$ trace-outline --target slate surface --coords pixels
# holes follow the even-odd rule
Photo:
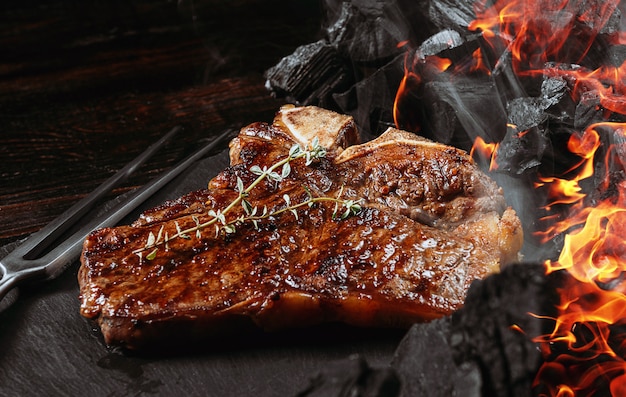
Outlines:
[[[46,283],[22,288],[14,302],[0,313],[0,396],[62,395],[117,396],[160,395],[245,396],[292,396],[306,386],[308,380],[329,364],[357,354],[363,357],[373,366],[387,366],[403,333],[398,331],[358,330],[340,326],[327,326],[286,332],[246,341],[246,346],[193,353],[132,355],[108,348],[103,343],[97,326],[79,315],[78,286],[76,279],[79,264],[78,260],[57,279]],[[203,160],[146,203],[146,208],[204,186],[211,176],[228,163],[226,151]],[[8,252],[12,246],[5,246],[2,251]]]

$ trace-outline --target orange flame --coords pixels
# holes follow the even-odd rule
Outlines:
[[[571,228],[584,222],[586,214],[581,208],[584,204],[583,199],[587,196],[580,185],[581,181],[593,176],[594,170],[594,156],[600,145],[600,136],[595,129],[599,124],[595,124],[589,127],[584,134],[572,134],[567,145],[570,152],[579,156],[582,159],[565,173],[574,175],[567,178],[560,178],[555,176],[547,177],[539,177],[539,182],[534,183],[537,188],[546,187],[549,204],[543,207],[548,213],[555,205],[574,205],[580,216],[574,217],[569,214],[566,220],[560,220],[558,215],[550,215],[544,216],[540,220],[547,224],[545,230],[536,232],[536,236],[541,237],[541,242],[546,242]]]
[[[443,72],[449,68],[452,63],[449,59],[433,56],[428,58],[431,60],[430,64],[435,68],[442,72]]]
[[[488,143],[484,141],[482,137],[478,136],[475,140],[471,150],[470,151],[470,157],[476,159],[489,161],[489,170],[492,171],[497,169],[498,167],[496,159],[497,157],[497,150],[499,146],[499,143]]]
[[[600,105],[607,111],[607,119],[611,112],[624,115],[626,112],[626,101],[623,100],[626,95],[626,82],[623,76],[626,76],[626,61],[618,67],[605,65],[600,67],[595,70],[588,70],[583,68],[579,68],[575,70],[562,70],[558,68],[544,68],[543,72],[549,76],[554,77],[562,77],[568,80],[575,81],[574,87],[571,91],[575,101],[581,100],[581,96],[590,93],[598,97]]]
[[[484,59],[482,52],[480,48],[478,48],[472,53],[473,65],[469,67],[470,72],[481,72],[487,75],[491,75],[491,71],[488,67]]]
[[[475,5],[477,17],[469,26],[470,30],[480,31],[497,53],[504,52],[510,53],[514,62],[514,69],[517,75],[540,73],[546,62],[569,59],[571,63],[580,63],[594,42],[598,31],[583,37],[572,33],[578,23],[585,22],[592,26],[604,26],[613,14],[620,1],[595,2],[587,7],[580,7],[580,1],[527,0],[523,1],[497,0],[493,6],[485,7],[490,1],[480,2]],[[578,16],[580,8],[585,8],[589,11]]]
[[[544,193],[548,203],[541,208],[546,213],[540,220],[541,230],[535,234],[543,243],[565,234],[562,250],[557,260],[546,260],[546,273],[561,271],[568,274],[568,283],[559,290],[560,302],[552,333],[534,339],[546,359],[535,378],[535,386],[541,386],[548,396],[597,395],[597,390],[607,390],[616,396],[626,395],[626,262],[626,241],[622,233],[626,233],[626,142],[626,123],[606,122],[592,124],[580,132],[572,133],[566,147],[576,160],[560,175],[540,175],[534,186]],[[594,1],[578,0],[480,0],[474,5],[477,19],[469,25],[469,30],[480,32],[485,45],[473,52],[471,59],[452,62],[435,56],[406,58],[404,78],[398,90],[394,107],[394,120],[399,128],[400,110],[397,104],[415,88],[427,81],[430,73],[469,74],[490,75],[508,60],[516,77],[558,78],[566,82],[568,91],[574,103],[594,104],[605,120],[626,120],[626,61],[620,65],[604,65],[594,70],[579,66],[592,49],[598,34],[614,14],[620,0]],[[479,136],[474,142],[470,154],[475,159],[489,163],[489,171],[497,170],[499,142],[487,142]],[[615,44],[626,45],[626,32],[616,32],[607,38]],[[495,68],[489,70],[488,59],[496,60]],[[510,328],[517,332],[524,332],[517,325]],[[606,175],[596,175],[597,171],[605,169]],[[516,136],[522,137],[526,132],[521,131]]]
[[[404,74],[396,93],[393,108],[393,116],[396,127],[411,130],[415,132],[419,131],[420,126],[410,125],[412,126],[403,126],[400,120],[400,105],[403,101],[404,97],[415,91],[415,87],[417,87],[430,76],[438,75],[444,72],[450,67],[452,63],[449,59],[440,57],[434,55],[421,58],[417,56],[411,57],[407,51],[405,58]]]
[[[600,385],[615,395],[626,395],[626,332],[614,332],[615,327],[626,327],[626,281],[620,282],[622,276],[626,280],[626,244],[622,233],[626,232],[626,181],[616,183],[610,173],[621,173],[621,180],[626,178],[626,146],[626,123],[603,122],[591,125],[580,132],[572,134],[566,147],[577,159],[563,174],[539,176],[535,186],[544,192],[548,202],[542,209],[547,213],[541,219],[542,230],[535,234],[543,243],[566,233],[559,259],[545,262],[546,272],[564,271],[571,275],[571,281],[559,291],[561,299],[553,332],[534,339],[544,354],[545,361],[536,377],[536,386],[541,384],[547,394],[553,396],[595,395]],[[405,76],[398,91],[394,108],[394,119],[399,127],[399,113],[398,102],[415,86],[428,79],[428,73],[446,72],[491,75],[485,50],[497,61],[509,59],[516,77],[555,77],[567,82],[570,95],[575,103],[582,101],[595,104],[606,120],[623,120],[626,116],[626,62],[620,65],[605,65],[593,70],[577,66],[562,66],[581,64],[592,48],[601,29],[613,15],[619,0],[586,2],[582,0],[480,0],[475,5],[477,19],[470,24],[469,30],[480,32],[487,45],[474,51],[471,60],[451,64],[436,56],[405,63]],[[498,142],[487,143],[483,138],[477,137],[469,154],[475,159],[489,163],[489,170],[497,170]],[[626,32],[617,32],[609,38],[617,44],[626,44]],[[605,176],[594,175],[601,168],[607,171]],[[588,185],[594,185],[593,197],[589,197]],[[582,25],[592,27],[582,32],[577,28]],[[610,145],[606,137],[618,138]],[[519,327],[511,326],[515,331],[523,332]]]
[[[565,345],[565,350],[553,359],[547,360],[537,374],[536,383],[546,384],[545,379],[555,379],[554,372],[559,372],[557,385],[552,384],[551,395],[559,396],[592,395],[598,387],[598,382],[608,384],[611,393],[626,393],[626,353],[624,340],[626,335],[616,335],[612,330],[616,325],[626,325],[626,284],[620,281],[626,272],[626,242],[622,233],[626,230],[626,180],[619,181],[613,188],[615,193],[609,194],[610,183],[609,178],[610,167],[619,164],[616,152],[624,145],[613,144],[607,152],[604,162],[608,174],[598,188],[608,190],[600,195],[609,197],[592,206],[584,204],[585,195],[577,183],[593,175],[593,160],[600,145],[599,127],[610,128],[613,134],[624,136],[626,124],[606,122],[589,127],[582,136],[572,135],[568,148],[583,159],[577,164],[578,173],[570,180],[574,184],[568,185],[558,178],[543,183],[553,183],[549,187],[560,194],[553,197],[554,202],[573,204],[569,215],[566,219],[556,222],[553,229],[546,232],[550,236],[572,229],[565,237],[562,250],[557,261],[546,260],[547,273],[565,269],[572,277],[572,281],[559,291],[561,302],[553,333],[534,339],[545,346],[552,346],[558,343]],[[600,287],[609,283],[615,284],[608,290]],[[593,365],[589,365],[590,360],[595,360]],[[563,189],[565,185],[572,189]]]

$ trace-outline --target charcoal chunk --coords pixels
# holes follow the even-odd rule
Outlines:
[[[402,382],[401,397],[422,395],[435,396],[532,396],[532,382],[542,362],[542,357],[531,337],[548,333],[552,324],[528,314],[553,315],[558,299],[555,287],[561,282],[558,276],[546,276],[542,264],[518,264],[506,267],[501,273],[476,282],[470,289],[464,307],[451,316],[425,324],[415,324],[399,345],[392,363]]]
[[[601,105],[601,96],[599,92],[594,90],[585,92],[582,95],[576,106],[574,117],[574,127],[580,130],[584,129],[593,122],[603,120],[603,112],[604,110]]]
[[[606,0],[587,0],[573,3],[579,7],[575,10],[577,13],[576,21],[582,25],[579,29],[587,28],[590,32],[605,34],[611,34],[620,31],[621,15],[620,9],[616,7],[607,20],[606,9]]]
[[[552,77],[547,77],[542,81],[541,92],[541,99],[546,109],[550,107],[554,106],[560,103],[567,94],[567,83],[564,79],[560,78]]]
[[[281,59],[278,64],[267,70],[265,74],[266,82],[266,88],[275,96],[280,98],[285,97],[288,101],[300,105],[317,105],[322,107],[335,108],[331,96],[332,92],[342,91],[354,83],[351,72],[337,52],[335,48],[324,40],[319,41],[298,47],[294,53]]]
[[[451,28],[462,31],[466,30],[470,23],[477,18],[474,11],[475,1],[471,0],[434,0],[429,2],[428,7],[428,19],[439,29]]]
[[[551,330],[552,322],[536,318],[530,314],[554,316],[559,299],[556,289],[560,282],[560,275],[546,276],[543,265],[520,264],[506,267],[501,273],[475,283],[469,290],[465,305],[462,309],[452,315],[450,340],[457,362],[474,362],[480,367],[483,381],[483,395],[494,396],[530,396],[534,377],[542,361],[541,355],[532,337],[545,334]]]
[[[397,348],[392,365],[402,380],[402,389],[401,396],[429,396],[433,397],[462,396],[481,396],[482,381],[480,371],[477,365],[472,362],[457,364],[449,341],[450,333],[450,318],[444,318],[430,323],[414,325]]]
[[[381,66],[402,51],[398,47],[398,43],[408,38],[410,29],[409,24],[395,0],[354,0],[350,2],[343,2],[335,22],[327,30],[329,43],[335,46],[341,55],[355,63]]]
[[[453,76],[442,74],[438,79],[424,83],[424,92],[421,105],[425,107],[424,133],[439,142],[453,144],[467,150],[478,135],[489,141],[496,142],[501,140],[506,132],[507,113],[500,99],[497,87],[489,77]],[[433,127],[437,118],[442,117],[441,112],[435,113],[439,109],[445,111],[451,111],[457,121],[454,131],[446,131]],[[440,106],[433,106],[438,102]],[[444,102],[448,106],[441,106]]]
[[[507,104],[508,122],[516,126],[519,131],[525,131],[532,127],[535,127],[541,124],[546,120],[548,116],[545,112],[544,104],[541,98],[529,97],[522,98],[514,98]]]
[[[429,56],[438,55],[442,52],[450,48],[455,48],[460,46],[465,43],[465,41],[458,32],[450,29],[445,29],[431,36],[422,42],[417,51],[417,57],[420,59],[424,59]]]
[[[497,152],[497,163],[499,172],[506,172],[512,175],[521,175],[527,173],[534,172],[541,164],[544,153],[550,148],[550,143],[547,132],[543,128],[535,126],[524,131],[524,134],[519,134],[518,130],[510,128],[507,132],[507,134],[501,142]]]

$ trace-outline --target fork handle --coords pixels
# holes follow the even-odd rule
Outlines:
[[[0,303],[12,289],[23,280],[31,278],[42,278],[45,274],[45,269],[42,267],[35,267],[29,268],[16,272],[9,272],[4,265],[0,261]],[[0,312],[4,306],[5,305],[0,305]]]

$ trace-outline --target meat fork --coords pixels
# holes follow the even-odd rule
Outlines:
[[[96,229],[113,226],[192,164],[208,153],[234,131],[229,129],[190,155],[174,167],[136,191],[128,198],[101,215],[88,222],[72,235],[41,256],[48,248],[94,206],[97,201],[132,173],[170,139],[181,130],[181,127],[175,127],[141,154],[87,196],[39,231],[30,236],[20,245],[6,256],[0,260],[0,301],[17,285],[26,281],[41,280],[50,280],[58,276],[72,263],[77,260],[82,248],[82,243],[89,233]]]

